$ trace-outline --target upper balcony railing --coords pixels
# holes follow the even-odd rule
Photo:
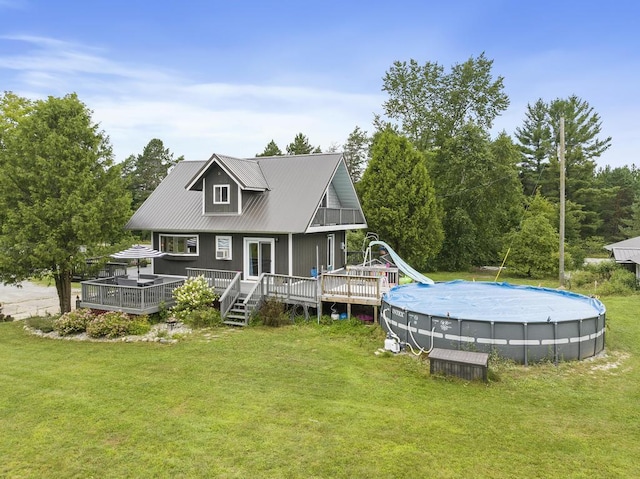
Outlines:
[[[359,209],[351,208],[332,208],[320,207],[317,212],[311,226],[349,225],[354,224],[364,224],[365,222],[364,218]]]

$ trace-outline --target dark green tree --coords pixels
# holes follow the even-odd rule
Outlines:
[[[283,153],[273,139],[266,145],[266,146],[263,152],[261,153],[256,154],[256,157],[283,156]]]
[[[559,261],[559,236],[550,219],[554,214],[554,206],[538,194],[530,202],[529,206],[519,226],[507,235],[504,254],[507,258],[506,266],[517,274],[533,278],[540,278],[557,273]]]
[[[361,178],[366,162],[370,144],[370,139],[366,131],[364,131],[358,126],[356,126],[347,139],[343,148],[345,159],[349,173],[353,182],[357,183]]]
[[[376,133],[372,142],[371,158],[358,186],[364,212],[370,229],[374,231],[409,263],[416,268],[425,270],[440,250],[443,238],[441,209],[436,201],[433,183],[429,175],[423,155],[404,137],[399,136],[390,130]]]
[[[142,153],[136,156],[131,155],[124,161],[123,168],[123,173],[128,183],[131,193],[133,202],[132,207],[134,211],[138,209],[147,198],[158,186],[168,173],[169,169],[173,167],[177,162],[184,160],[183,155],[174,160],[174,156],[169,149],[165,149],[163,142],[159,139],[152,139],[144,148]]]
[[[120,165],[113,165],[111,147],[107,137],[92,120],[90,111],[73,93],[62,98],[51,97],[33,102],[21,99],[21,103],[29,105],[22,115],[15,115],[6,107],[8,97],[6,93],[0,107],[2,148],[0,154],[0,279],[5,283],[18,283],[33,277],[54,276],[62,313],[71,310],[71,275],[74,268],[84,263],[83,247],[116,242],[125,235],[123,227],[130,215],[131,198],[122,179]]]
[[[565,155],[566,189],[567,199],[577,201],[575,196],[580,189],[592,187],[595,174],[596,161],[611,145],[611,136],[603,139],[599,137],[602,127],[602,123],[600,117],[588,103],[575,95],[573,95],[566,99],[556,99],[549,104],[549,119],[552,132],[552,142],[550,156],[550,166],[546,183],[553,186],[547,196],[557,196],[559,192],[559,168],[557,151],[560,143],[560,118],[565,117]]]
[[[490,129],[496,117],[508,108],[509,100],[504,92],[503,77],[494,80],[491,72],[493,61],[487,59],[483,52],[478,58],[471,57],[464,63],[454,65],[448,74],[439,63],[427,62],[423,65],[412,59],[409,63],[396,61],[383,78],[383,90],[390,96],[383,106],[386,116],[400,123],[400,129],[420,150],[428,150],[441,145],[448,139],[458,134],[467,123],[472,122],[485,131]]]
[[[516,129],[516,137],[523,155],[521,161],[521,175],[525,192],[530,193],[531,184],[540,183],[542,195],[550,199],[559,197],[559,176],[558,151],[560,140],[559,124],[561,115],[565,120],[565,150],[566,198],[577,202],[576,196],[580,189],[593,187],[596,159],[611,146],[611,137],[600,139],[602,126],[600,117],[588,103],[575,95],[565,99],[556,99],[549,103],[539,99],[533,106],[529,105],[523,127]]]
[[[442,199],[445,215],[443,223],[445,228],[445,240],[442,252],[438,259],[439,267],[450,270],[461,270],[473,265],[494,264],[499,262],[503,238],[518,222],[522,215],[523,199],[517,169],[518,151],[508,136],[503,133],[493,142],[481,128],[473,124],[467,124],[458,135],[446,141],[441,149],[434,154],[430,169],[438,195]]]
[[[311,145],[308,138],[302,133],[298,133],[295,137],[293,142],[287,145],[286,149],[288,155],[298,155],[314,153],[321,153],[321,150],[319,146],[315,148]]]
[[[522,158],[519,165],[520,177],[525,195],[535,194],[543,179],[543,173],[549,165],[549,157],[552,152],[552,135],[548,107],[542,99],[538,99],[534,105],[527,105],[527,110],[523,126],[515,129],[515,136],[519,143],[519,148],[522,154]]]

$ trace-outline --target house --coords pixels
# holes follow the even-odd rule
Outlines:
[[[623,265],[627,268],[635,273],[637,280],[640,280],[640,236],[625,240],[615,243],[607,245],[604,248],[611,252],[614,257],[616,262]]]
[[[344,267],[346,260],[346,230],[367,228],[365,219],[342,153],[317,154],[251,158],[243,159],[215,154],[207,161],[185,161],[178,163],[132,217],[125,227],[131,230],[143,230],[152,232],[152,247],[168,254],[154,260],[154,274],[185,276],[187,267],[241,272],[244,281],[255,281],[264,273],[308,277],[323,271],[334,271]]]

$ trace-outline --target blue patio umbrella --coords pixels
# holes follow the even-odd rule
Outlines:
[[[111,257],[119,259],[135,259],[137,263],[138,273],[138,277],[140,273],[140,259],[158,258],[163,256],[167,253],[162,252],[146,246],[137,244],[125,250],[112,254]]]

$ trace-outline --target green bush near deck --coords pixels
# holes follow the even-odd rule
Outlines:
[[[89,336],[95,338],[115,338],[130,335],[143,335],[150,331],[150,325],[147,316],[142,315],[138,316],[130,315],[121,312],[111,311],[96,316],[87,324],[86,331]]]

